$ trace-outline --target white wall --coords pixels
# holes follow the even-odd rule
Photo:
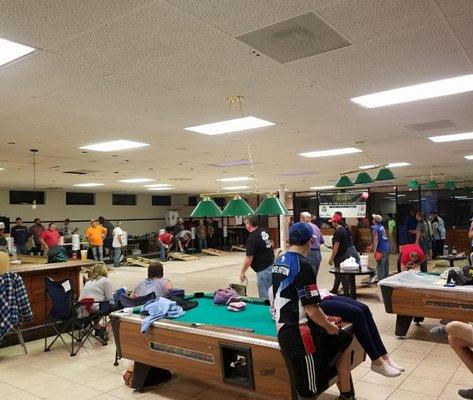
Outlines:
[[[83,220],[87,221],[94,217],[102,216],[114,223],[119,220],[123,222],[124,227],[131,235],[142,234],[148,232],[155,232],[166,225],[165,220],[152,220],[158,218],[164,218],[169,210],[176,209],[182,217],[188,218],[194,207],[187,206],[188,200],[188,195],[171,195],[172,201],[172,206],[151,206],[151,194],[137,194],[137,206],[112,206],[112,193],[95,193],[95,206],[76,206],[66,205],[66,193],[61,191],[46,191],[45,196],[45,205],[38,205],[36,210],[32,209],[31,205],[9,205],[9,190],[0,190],[0,215],[10,217],[12,223],[18,215],[29,225],[37,216],[46,222],[57,222],[60,226],[66,217],[72,221]],[[72,226],[78,226],[83,233],[87,227],[89,222],[72,222]],[[126,219],[141,219],[136,221],[126,221]],[[154,193],[158,195],[167,195],[164,193]]]

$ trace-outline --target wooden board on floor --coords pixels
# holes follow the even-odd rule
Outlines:
[[[237,251],[246,252],[246,248],[245,246],[237,245],[233,245],[232,244],[230,252],[231,251]]]
[[[208,248],[206,249],[202,249],[202,253],[215,256],[225,256],[231,254],[228,252],[219,250],[212,248]]]
[[[169,252],[168,255],[169,259],[173,260],[188,261],[195,261],[199,260],[199,258],[195,256],[190,255],[178,252]]]
[[[151,263],[158,261],[160,261],[159,259],[155,258],[135,257],[127,257],[126,261],[129,265],[133,265],[148,268]]]

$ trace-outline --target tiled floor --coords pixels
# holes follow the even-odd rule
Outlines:
[[[127,360],[122,360],[119,367],[113,367],[114,351],[113,342],[105,347],[89,343],[76,357],[70,358],[61,345],[57,343],[48,354],[42,351],[43,341],[27,343],[29,354],[24,356],[19,346],[0,349],[0,400],[60,399],[101,400],[126,399],[161,400],[169,399],[178,400],[192,399],[197,400],[237,399],[252,400],[256,396],[240,391],[231,391],[202,384],[189,377],[177,377],[167,384],[142,393],[136,393],[124,385],[122,375],[128,364]],[[473,387],[472,375],[459,361],[445,342],[438,342],[429,337],[428,330],[438,321],[426,320],[420,327],[412,326],[405,340],[399,340],[393,336],[395,317],[385,313],[383,304],[379,302],[376,288],[360,288],[360,299],[370,306],[386,346],[395,360],[406,368],[406,372],[396,379],[389,379],[369,371],[370,361],[366,362],[352,372],[358,399],[373,400],[435,400],[460,399],[457,393],[459,388]],[[211,290],[237,280],[243,255],[238,253],[223,257],[205,256],[194,262],[170,262],[165,265],[166,274],[172,281],[175,287],[184,287],[190,292],[200,290]],[[110,273],[114,285],[131,288],[145,276],[145,268],[124,267]],[[319,275],[319,287],[330,287],[334,277],[328,273],[328,266],[324,262]],[[336,389],[332,388],[318,398],[322,400],[335,399],[337,395]],[[254,296],[256,290],[254,274],[249,273],[250,280],[249,293]]]

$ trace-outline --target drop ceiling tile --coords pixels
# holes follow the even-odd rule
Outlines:
[[[274,61],[263,55],[257,55],[253,53],[251,48],[233,39],[227,40],[170,57],[159,60],[155,63],[148,65],[130,73],[134,76],[170,88],[180,88],[188,86],[194,86],[247,73],[277,65]]]
[[[402,0],[343,0],[332,3],[318,10],[318,14],[321,16],[350,40],[354,42],[360,42],[388,35],[434,22],[441,18],[430,0],[418,0],[414,1]]]
[[[468,13],[473,12],[473,2],[470,0],[436,0],[437,3],[442,11],[446,17],[450,17]]]
[[[6,66],[0,70],[0,85],[6,85],[18,90],[30,96],[39,97],[94,80],[109,74],[110,72],[85,64],[75,62],[45,51],[38,51],[17,61]]]
[[[113,71],[124,71],[133,70],[141,66],[154,63],[160,59],[208,45],[226,38],[225,34],[163,1],[159,0],[128,14],[110,21],[98,27],[50,48],[55,53],[109,69]]]
[[[454,32],[460,41],[462,45],[465,49],[473,49],[473,12],[471,13],[449,18],[449,22]]]
[[[287,67],[320,84],[383,68],[406,63],[428,57],[434,57],[454,52],[459,50],[457,43],[450,33],[448,27],[441,23],[435,23],[389,36],[349,46],[324,54],[286,64]]]
[[[183,10],[235,37],[240,35],[275,23],[307,12],[315,10],[334,1],[335,0],[275,0],[271,1],[263,0],[246,0],[232,1],[210,0],[167,0],[171,3],[177,6]]]
[[[13,1],[1,1],[0,6],[0,37],[12,40],[38,48],[43,48],[93,28],[103,23],[149,3],[152,0],[70,0],[66,1],[62,0],[34,1],[30,0],[17,0]]]
[[[225,104],[227,96],[242,95],[246,100],[250,102],[257,98],[264,102],[264,99],[287,91],[310,86],[310,82],[296,74],[282,67],[276,67],[228,79],[197,86],[180,89],[185,93],[218,104]],[[236,106],[234,111],[238,111]]]

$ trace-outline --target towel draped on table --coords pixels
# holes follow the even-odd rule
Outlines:
[[[185,312],[182,307],[178,306],[176,302],[167,299],[161,296],[158,300],[151,300],[141,307],[141,313],[149,314],[142,320],[141,332],[144,333],[148,331],[153,322],[163,318],[168,318],[170,319],[177,318],[185,314]]]

